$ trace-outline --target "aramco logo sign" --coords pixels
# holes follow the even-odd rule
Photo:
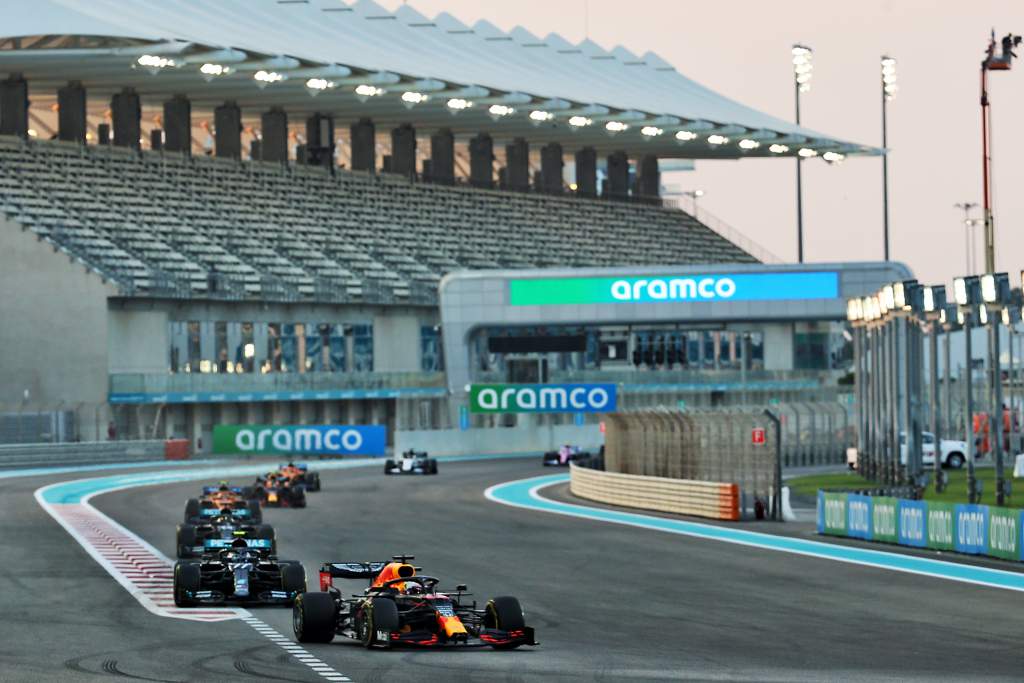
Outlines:
[[[616,384],[475,384],[470,386],[470,411],[474,413],[593,413],[614,412],[616,408]]]
[[[680,275],[612,278],[606,277],[514,279],[509,281],[510,302],[512,306],[682,302],[752,301],[828,299],[839,298],[838,273],[832,272],[792,272]]]
[[[386,427],[381,425],[355,426],[313,425],[291,426],[255,425],[216,425],[213,430],[213,453],[218,454],[258,454],[281,455],[301,454],[318,455],[383,455],[386,447]]]

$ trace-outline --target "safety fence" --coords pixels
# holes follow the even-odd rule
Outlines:
[[[678,514],[697,516],[721,520],[738,520],[740,516],[740,499],[739,488],[736,484],[685,480],[625,474],[596,470],[571,464],[570,491],[576,496],[601,503]]]
[[[139,462],[169,458],[178,460],[182,457],[174,447],[167,445],[176,443],[157,440],[124,441],[102,442],[24,444],[0,445],[0,468],[11,467],[38,467]]]
[[[872,541],[1023,561],[1024,510],[976,504],[958,504],[865,495],[855,493],[819,491],[817,506],[817,530],[819,534],[854,538]]]
[[[613,414],[605,416],[605,469],[609,472],[680,480],[733,483],[738,485],[744,495],[766,501],[774,494],[779,483],[777,427],[764,412],[728,411],[704,412],[652,409]]]

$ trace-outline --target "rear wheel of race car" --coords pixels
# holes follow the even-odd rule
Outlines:
[[[505,631],[508,631],[525,628],[525,621],[523,611],[517,598],[509,596],[492,598],[487,604],[484,619],[484,627]],[[494,649],[515,649],[520,643],[495,645]]]
[[[180,607],[189,607],[197,605],[197,601],[188,596],[188,592],[194,593],[199,590],[201,585],[199,564],[193,563],[187,563],[177,562],[174,569],[173,590],[175,606]]]
[[[245,501],[245,506],[249,511],[251,520],[255,524],[260,524],[262,521],[262,510],[260,502],[258,499],[252,498]]]
[[[179,558],[187,557],[191,557],[193,553],[192,548],[197,545],[196,530],[193,525],[183,525],[178,527],[177,532],[177,554]]]
[[[357,634],[364,647],[369,648],[376,644],[390,647],[390,641],[382,642],[376,639],[377,631],[395,632],[399,630],[400,626],[397,604],[393,600],[386,598],[373,598],[363,611],[362,618],[356,622]]]
[[[431,458],[428,462],[428,474],[435,475],[438,473],[438,467],[436,459]]]
[[[281,565],[281,578],[282,590],[291,593],[303,594],[306,590],[306,577],[304,568],[300,563]]]
[[[392,474],[392,469],[395,465],[393,460],[388,459],[385,463],[384,470],[384,474],[388,475]]]
[[[333,597],[327,592],[310,592],[302,594],[296,598],[293,608],[293,630],[298,641],[304,643],[328,643],[332,641],[336,632],[336,607]]]
[[[200,504],[198,499],[194,498],[189,498],[186,504],[184,516],[184,520],[186,523],[199,516],[200,512]]]

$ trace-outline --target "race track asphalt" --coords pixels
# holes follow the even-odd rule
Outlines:
[[[1023,594],[509,507],[486,500],[482,492],[492,484],[545,474],[536,459],[457,463],[443,463],[437,477],[385,477],[377,467],[322,473],[323,491],[310,494],[307,510],[266,510],[264,519],[278,530],[280,556],[304,562],[311,589],[322,561],[387,559],[391,554],[412,553],[428,574],[439,576],[444,584],[467,583],[480,599],[507,594],[519,597],[542,645],[513,651],[366,651],[351,641],[307,646],[308,651],[354,681],[638,681],[642,680],[787,681],[1022,680]],[[31,494],[43,484],[94,475],[65,475],[5,480],[0,498],[0,676],[1,681],[88,681],[114,677],[148,681],[325,680],[240,621],[205,624],[158,617],[146,611],[37,505]],[[123,490],[94,497],[93,504],[173,558],[175,526],[197,482]],[[290,609],[264,607],[253,614],[290,637]],[[810,528],[789,526],[787,532],[811,535]]]

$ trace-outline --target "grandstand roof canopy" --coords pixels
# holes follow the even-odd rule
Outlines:
[[[200,111],[232,99],[251,113],[279,104],[295,117],[320,111],[351,120],[365,115],[386,126],[408,121],[426,129],[447,126],[460,135],[486,130],[498,138],[522,136],[534,142],[559,141],[568,149],[591,145],[602,151],[616,149],[681,158],[734,158],[796,154],[802,148],[846,154],[877,154],[877,149],[838,140],[773,117],[724,97],[689,79],[651,51],[639,56],[620,46],[608,51],[588,39],[574,45],[555,33],[538,38],[519,26],[506,33],[484,20],[469,27],[445,12],[429,19],[405,4],[393,14],[370,0],[347,4],[339,0],[88,0],[34,0],[19,11],[9,7],[0,30],[0,72],[25,74],[34,101],[44,101],[67,80],[82,80],[92,96],[103,96],[132,85],[150,105],[174,93],[186,93]],[[473,104],[456,112],[450,100],[463,100]],[[773,143],[789,148],[777,155],[768,150]],[[625,128],[613,134],[607,126]]]

